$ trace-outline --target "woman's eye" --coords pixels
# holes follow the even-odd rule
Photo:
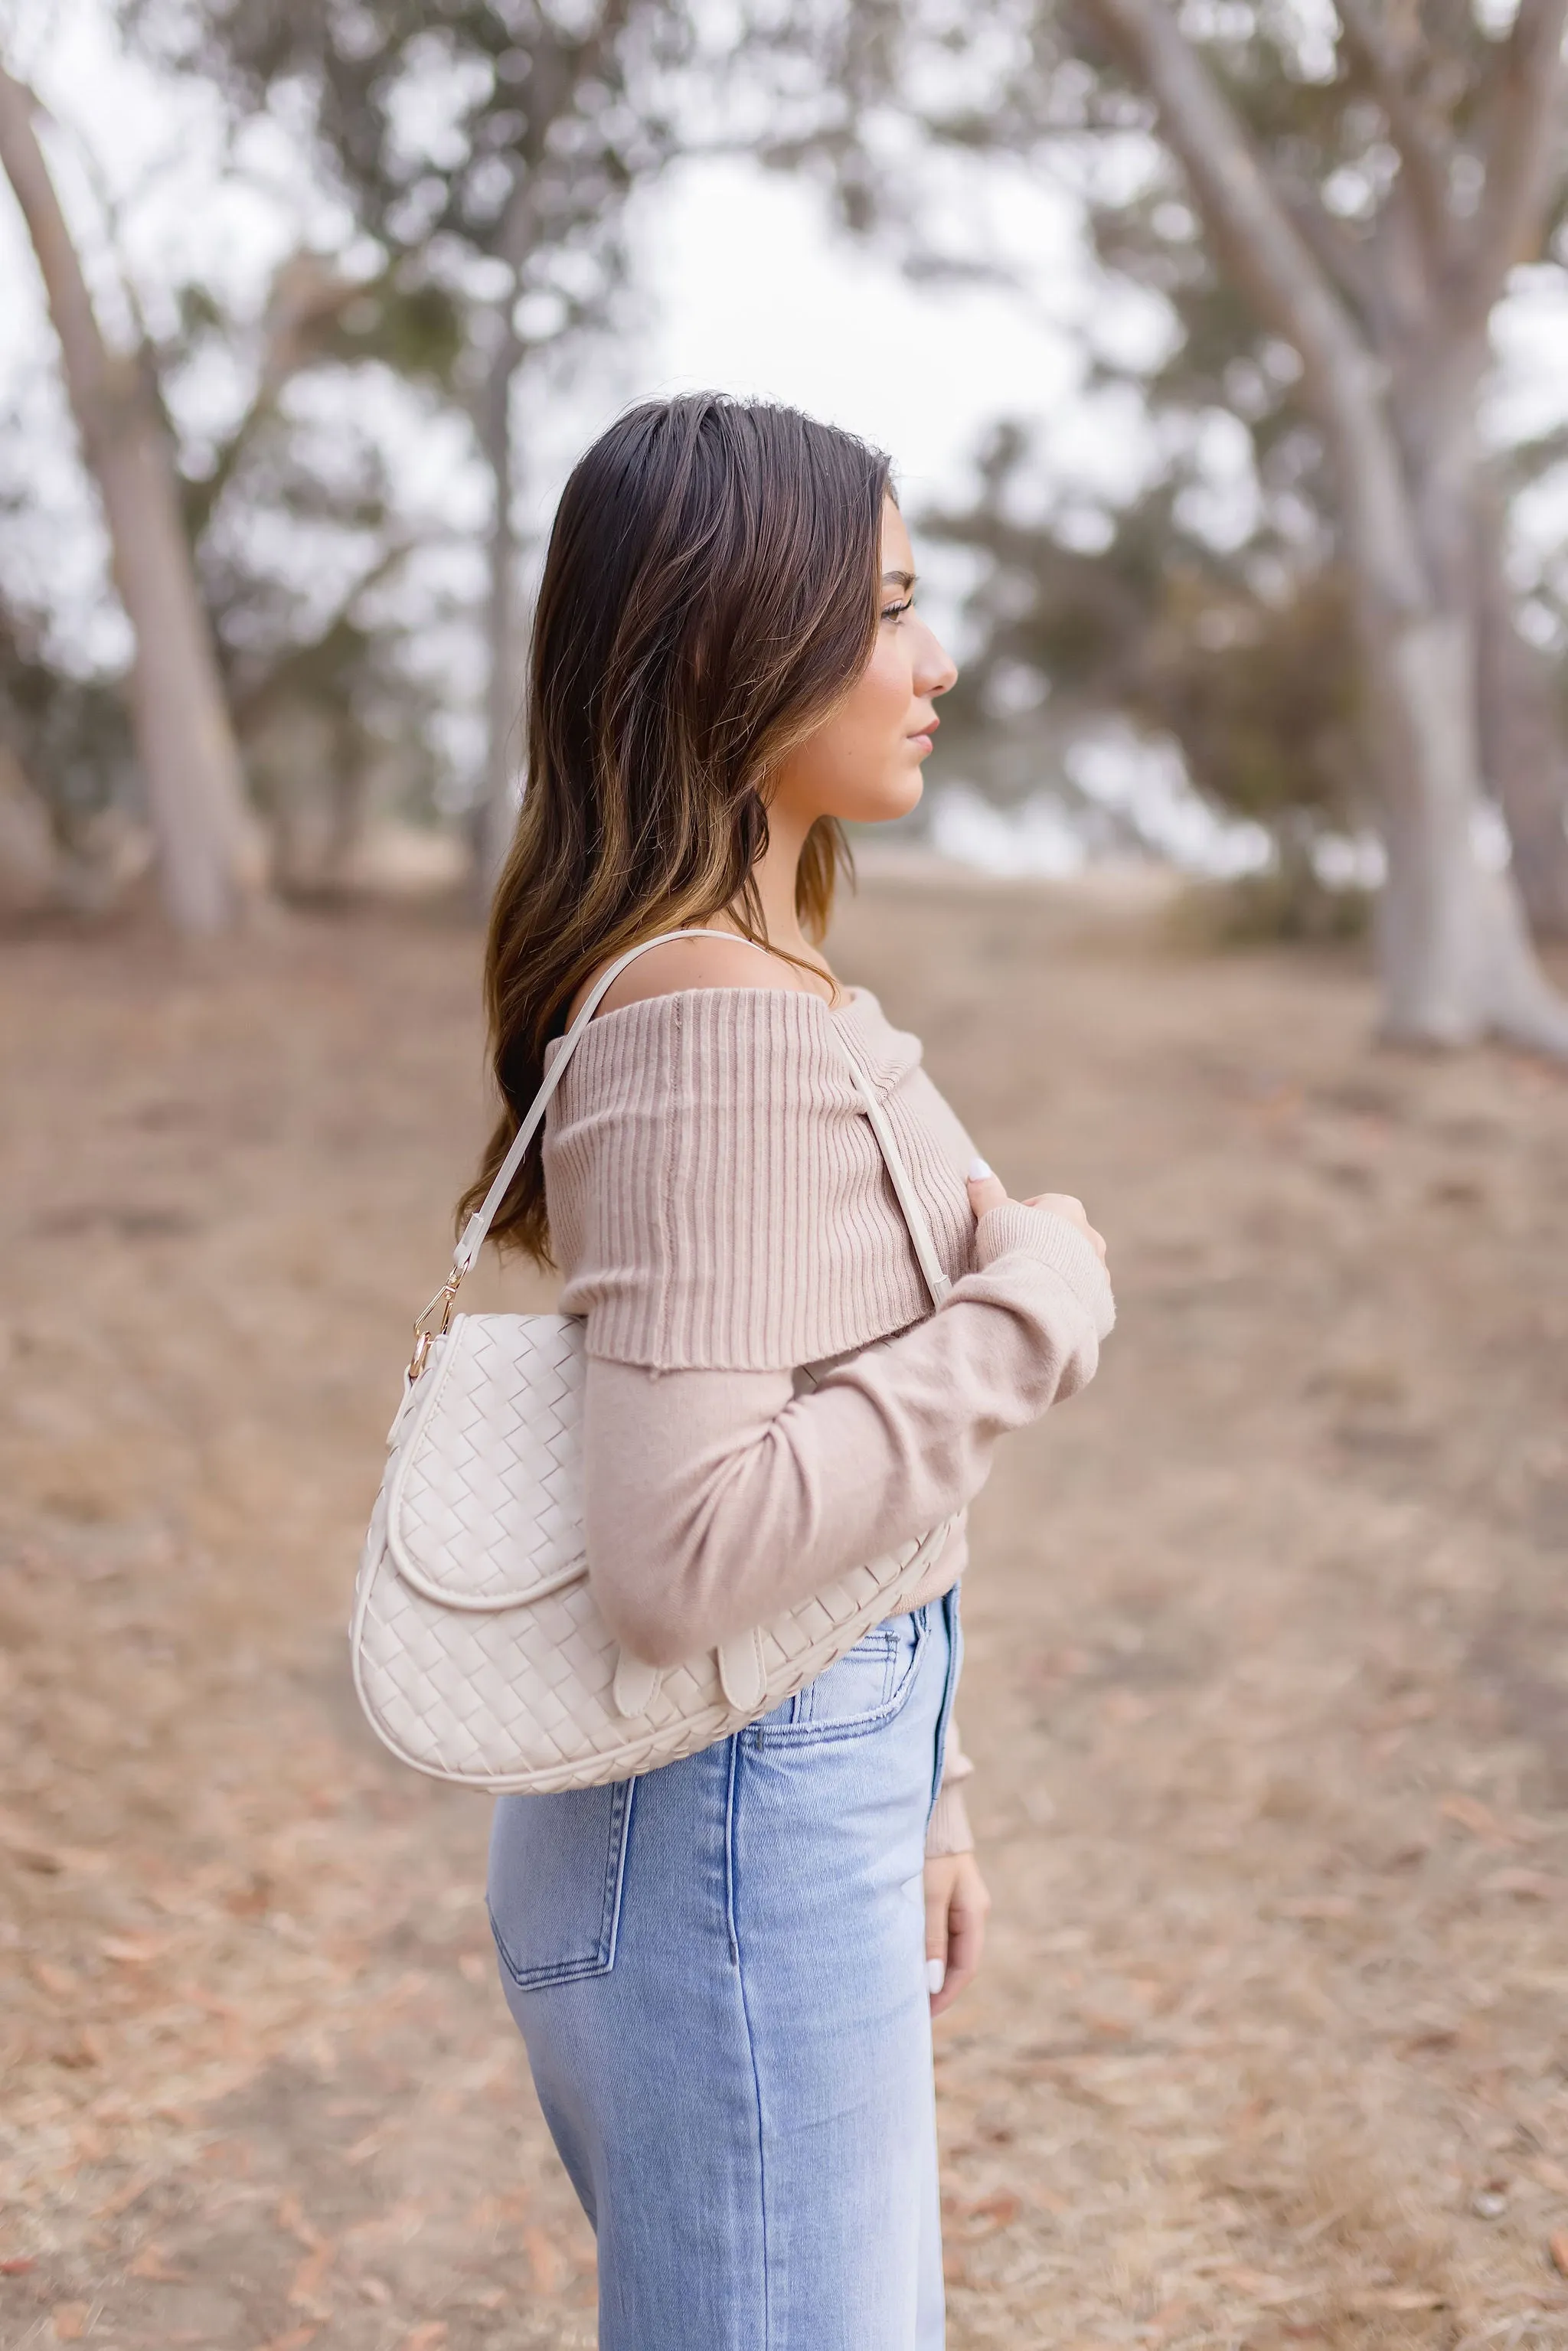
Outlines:
[[[881,616],[883,620],[898,621],[912,609],[913,599],[884,607]]]

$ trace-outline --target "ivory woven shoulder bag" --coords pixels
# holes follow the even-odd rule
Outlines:
[[[421,1317],[359,1574],[350,1638],[355,1687],[372,1728],[394,1755],[425,1774],[494,1792],[554,1792],[644,1773],[727,1736],[790,1697],[908,1600],[936,1561],[951,1522],[868,1564],[723,1647],[661,1673],[619,1649],[590,1592],[583,1533],[581,1416],[585,1372],[582,1318],[543,1314],[453,1315],[453,1302],[592,1015],[619,972],[660,939],[646,940],[603,971],[568,1032],[485,1200],[463,1230],[447,1280]],[[935,1306],[951,1287],[885,1114],[842,1037],[841,1048],[890,1176]],[[729,935],[685,929],[662,937]]]

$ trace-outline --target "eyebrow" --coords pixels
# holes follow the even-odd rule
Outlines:
[[[915,574],[904,570],[887,570],[882,576],[882,585],[899,587],[907,591],[913,589],[915,583]]]

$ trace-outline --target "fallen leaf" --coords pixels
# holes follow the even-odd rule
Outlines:
[[[1447,2307],[1448,2298],[1444,2294],[1418,2288],[1396,2288],[1377,2292],[1363,2297],[1356,2306],[1364,2311],[1379,2310],[1396,2313],[1412,2313],[1441,2309]]]
[[[1520,1819],[1506,1821],[1493,1809],[1478,1799],[1463,1792],[1453,1792],[1443,1799],[1438,1807],[1440,1815],[1457,1823],[1485,1841],[1502,1845],[1529,1844],[1537,1841],[1544,1833],[1538,1823]]]
[[[563,2265],[560,2253],[543,2229],[536,2225],[527,2228],[523,2233],[523,2244],[529,2265],[530,2280],[535,2291],[545,2295],[552,2295],[559,2290]]]
[[[0,2275],[22,2275],[30,2272],[36,2267],[37,2256],[16,2256],[0,2260]]]
[[[90,2026],[83,2025],[74,2037],[56,2044],[50,2051],[51,2062],[68,2070],[85,2070],[102,2064],[104,2053],[101,2038]]]
[[[1568,2196],[1568,2168],[1545,2157],[1538,2157],[1530,2167],[1539,2183],[1556,2193]]]
[[[1552,2262],[1562,2275],[1568,2278],[1568,2229],[1555,2233],[1549,2239],[1547,2250]]]
[[[1483,1892],[1512,1896],[1526,1899],[1550,1900],[1568,1891],[1568,1881],[1548,1873],[1525,1867],[1511,1866],[1491,1873],[1481,1882]]]
[[[162,2247],[154,2243],[143,2248],[128,2265],[128,2275],[157,2283],[184,2283],[188,2282],[188,2273],[174,2267],[168,2261]]]
[[[244,1885],[230,1889],[223,1897],[224,1907],[235,1917],[257,1917],[264,1915],[271,1905],[272,1883],[265,1873],[256,1872]]]
[[[118,2216],[129,2209],[153,2183],[154,2175],[149,2171],[141,2171],[133,2175],[95,2209],[94,2217],[101,2219]]]
[[[62,1855],[56,1849],[38,1844],[13,1842],[8,1847],[20,1866],[40,1875],[61,1875],[65,1866]]]
[[[1007,2228],[1018,2216],[1020,2207],[1019,2196],[1009,2189],[998,2189],[972,2201],[960,2202],[955,2208],[957,2217],[967,2222],[989,2223],[977,2230],[971,2227],[966,2231],[970,2236],[986,2234]]]
[[[319,2325],[314,2323],[298,2326],[259,2346],[259,2351],[304,2351],[319,2332]]]
[[[282,2231],[292,2235],[309,2250],[314,2251],[322,2241],[319,2232],[306,2220],[298,2198],[291,2191],[280,2198],[276,2215],[277,2224]]]
[[[433,2321],[423,2323],[413,2330],[403,2340],[401,2351],[438,2351],[446,2343],[449,2330],[446,2322]]]
[[[149,1964],[168,1948],[169,1937],[138,1936],[109,1936],[99,1938],[99,1949],[104,1956],[120,1964],[141,1966]]]
[[[289,2307],[305,2307],[314,2309],[327,2272],[336,2256],[337,2247],[334,2241],[323,2239],[298,2266],[287,2297]]]
[[[72,2302],[56,2305],[51,2312],[51,2325],[56,2340],[59,2342],[73,2342],[80,2340],[85,2333],[91,2305],[85,2302]]]
[[[1227,2283],[1260,2307],[1279,2306],[1303,2297],[1310,2289],[1251,2269],[1239,2267],[1228,2269],[1220,2273]]]

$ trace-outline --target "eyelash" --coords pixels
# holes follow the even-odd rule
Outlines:
[[[907,599],[903,601],[885,607],[881,615],[882,620],[897,621],[913,609],[913,599]]]

